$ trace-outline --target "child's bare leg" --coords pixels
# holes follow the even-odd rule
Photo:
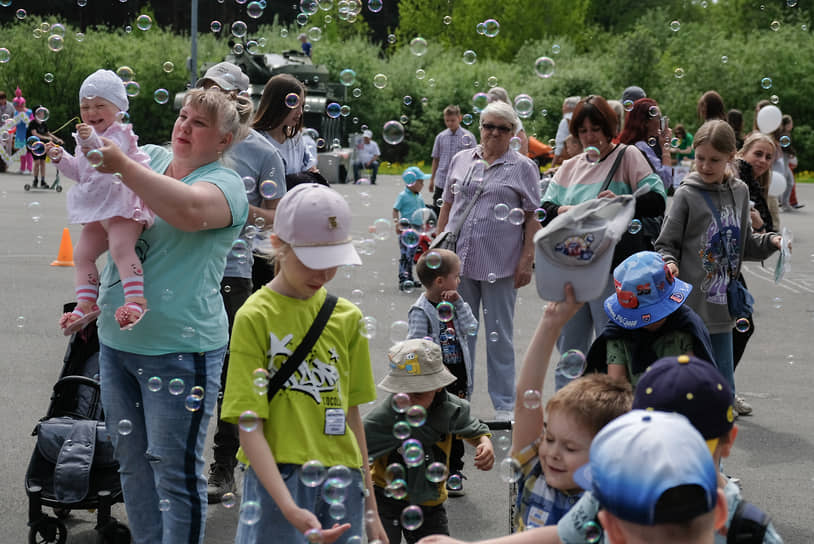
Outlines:
[[[60,325],[64,330],[74,323],[97,311],[96,301],[98,296],[98,271],[96,267],[96,260],[107,248],[107,233],[98,221],[84,225],[74,252],[75,270],[75,285],[77,305],[73,312],[64,314],[60,320]]]
[[[118,270],[124,290],[125,304],[116,311],[116,318],[122,328],[138,322],[147,308],[147,301],[144,297],[144,289],[142,263],[135,252],[135,246],[144,226],[143,224],[132,220],[116,217],[106,221],[109,250]]]

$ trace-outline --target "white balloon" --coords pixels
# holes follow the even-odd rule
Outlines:
[[[782,112],[776,105],[767,105],[760,109],[757,114],[757,126],[760,131],[765,134],[768,134],[773,132],[779,128],[782,120]]]
[[[786,188],[787,183],[785,177],[780,173],[773,170],[768,191],[769,196],[776,197],[781,196],[784,192]]]

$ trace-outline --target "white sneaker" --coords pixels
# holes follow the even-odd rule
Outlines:
[[[494,419],[497,421],[513,421],[513,410],[496,410],[495,412]]]
[[[746,402],[744,398],[738,395],[735,395],[733,409],[741,416],[745,416],[751,414],[753,410],[750,404]]]

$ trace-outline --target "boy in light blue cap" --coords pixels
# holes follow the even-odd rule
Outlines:
[[[398,196],[393,206],[393,218],[395,225],[395,230],[399,245],[400,253],[398,277],[400,291],[411,290],[416,284],[412,275],[415,252],[421,235],[428,227],[428,219],[430,211],[420,195],[425,179],[432,177],[415,166],[410,166],[403,172],[402,177],[406,187]]]

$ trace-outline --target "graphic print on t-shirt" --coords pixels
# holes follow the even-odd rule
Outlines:
[[[330,354],[330,361],[327,363],[320,360],[314,351],[310,352],[296,370],[283,385],[284,390],[303,392],[309,396],[318,404],[322,404],[324,393],[335,393],[325,400],[327,405],[335,406],[334,397],[338,398],[339,378],[339,373],[336,367],[339,357],[336,349],[332,347],[328,350]],[[270,344],[268,354],[268,370],[272,376],[279,370],[293,351],[287,347],[293,339],[293,334],[287,334],[280,340],[273,332],[269,332]]]
[[[740,234],[739,223],[732,207],[726,207],[720,209],[722,232],[719,232],[717,223],[713,218],[701,240],[701,247],[699,252],[706,275],[701,284],[702,291],[706,293],[707,302],[718,304],[727,304],[727,286],[729,282],[730,272],[737,270],[739,260]],[[731,262],[727,259],[728,254]]]

